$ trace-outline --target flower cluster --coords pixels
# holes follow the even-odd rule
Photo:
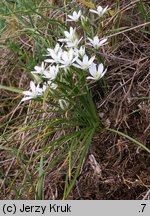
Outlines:
[[[96,52],[97,52],[99,48],[107,43],[107,38],[99,39],[98,35],[94,35],[93,38],[89,37],[84,33],[84,37],[80,37],[77,32],[76,28],[70,27],[69,31],[64,31],[64,38],[58,39],[58,40],[54,48],[47,48],[47,59],[42,62],[41,66],[35,66],[33,71],[31,72],[33,76],[35,81],[30,81],[30,91],[23,91],[24,97],[22,100],[23,101],[29,100],[37,97],[41,97],[48,88],[54,90],[58,88],[57,78],[58,79],[62,80],[60,79],[64,78],[68,71],[80,71],[80,73],[84,73],[85,77],[86,77],[85,82],[89,80],[96,81],[103,77],[107,70],[101,62],[97,62],[98,60],[96,56]],[[74,11],[72,15],[68,15],[68,22],[72,21],[77,22],[81,19],[82,21],[86,20],[81,11]],[[102,16],[108,11],[108,7],[104,8],[104,9],[100,6],[98,6],[97,10],[89,10],[97,15]],[[59,101],[61,109],[67,106],[64,99],[60,99]],[[92,49],[96,51],[90,57],[90,46],[92,46]],[[87,76],[89,72],[90,76]]]

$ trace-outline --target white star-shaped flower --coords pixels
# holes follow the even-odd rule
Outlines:
[[[71,48],[77,48],[83,37],[79,39],[75,39],[74,41],[69,41],[66,43],[66,47]]]
[[[101,17],[107,12],[110,8],[109,9],[107,5],[105,8],[103,8],[100,6],[98,6],[96,10],[90,9],[91,12],[97,14]]]
[[[62,54],[62,60],[59,62],[63,65],[60,66],[60,68],[66,68],[66,69],[72,65],[75,61],[75,60],[78,58],[74,56],[74,50],[72,49],[71,49],[67,52],[68,51],[64,51]]]
[[[79,21],[79,20],[81,16],[81,11],[78,12],[78,14],[75,10],[73,13],[73,15],[68,15],[69,18],[71,18],[66,21],[72,21],[76,22]]]
[[[50,63],[55,63],[59,64],[61,59],[62,51],[62,50],[59,44],[57,43],[54,49],[49,48],[47,49],[48,53],[47,55],[51,57],[51,59],[46,59],[45,62]]]
[[[106,44],[107,39],[106,38],[101,40],[97,37],[99,36],[95,36],[93,39],[89,38],[87,39],[91,42],[90,43],[89,45],[93,46],[96,50],[97,49],[102,46]]]
[[[70,31],[68,32],[69,31],[64,31],[65,38],[63,39],[59,39],[60,42],[72,42],[77,39],[76,29],[75,29],[72,27],[70,27]]]
[[[41,64],[41,66],[36,66],[34,67],[35,71],[31,71],[31,73],[35,74],[39,74],[42,75],[45,70],[45,65],[43,61]]]
[[[75,29],[71,27],[70,26],[70,31],[68,32],[69,31],[64,31],[65,38],[61,39],[58,40],[61,42],[65,42],[66,43],[66,47],[70,48],[77,47],[78,47],[79,44],[82,39],[83,38],[79,39],[78,40],[78,36],[76,32],[76,29]]]
[[[94,56],[89,59],[90,58],[86,55],[84,55],[82,61],[78,58],[76,59],[77,65],[76,63],[74,64],[73,65],[78,68],[85,70],[86,70],[90,67],[93,62],[95,58],[95,56]]]
[[[54,49],[48,48],[47,49],[48,53],[47,56],[51,56],[53,53],[57,54],[62,50],[59,43],[56,44]]]
[[[75,47],[74,52],[75,56],[81,57],[82,58],[85,54],[85,47],[81,46],[80,49],[76,48]]]
[[[107,70],[106,68],[104,71],[104,66],[101,62],[101,65],[100,63],[97,70],[96,64],[93,63],[89,68],[89,73],[90,71],[91,76],[88,76],[87,79],[96,80],[98,80],[103,77]]]
[[[44,78],[52,80],[54,80],[57,76],[59,69],[58,65],[56,66],[50,66],[48,71],[45,71],[43,74]]]
[[[25,95],[23,99],[20,101],[24,101],[32,99],[42,95],[45,89],[44,88],[40,88],[38,83],[37,87],[33,81],[30,82],[30,87],[31,91],[23,91],[24,96]]]

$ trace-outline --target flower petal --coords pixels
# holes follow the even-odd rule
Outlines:
[[[34,97],[26,97],[22,98],[21,102],[29,100],[33,98]]]
[[[95,56],[94,56],[92,57],[91,57],[89,61],[89,65],[91,65],[95,59]]]
[[[90,9],[90,12],[97,14],[99,13],[95,10],[91,9]]]
[[[28,96],[32,95],[32,92],[30,91],[24,91],[22,92],[24,95],[28,95]]]
[[[35,93],[36,88],[35,83],[32,81],[30,81],[30,87],[33,93],[34,91]]]
[[[94,77],[95,77],[96,73],[97,70],[96,65],[94,62],[90,67],[89,70],[90,74]]]
[[[100,65],[99,63],[98,69],[98,73],[101,74],[102,73],[104,69],[104,65],[101,63]]]
[[[91,76],[89,76],[85,79],[90,80],[95,80],[95,78]]]
[[[106,37],[105,39],[103,39],[99,42],[100,46],[104,44],[106,44],[104,43],[108,40],[107,39]]]
[[[50,63],[54,63],[56,61],[52,59],[47,59],[43,61],[46,61],[44,62]]]

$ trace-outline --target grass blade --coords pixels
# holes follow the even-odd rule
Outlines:
[[[39,176],[37,186],[37,198],[35,199],[42,200],[43,198],[43,177],[44,179],[43,170],[43,157],[41,157],[40,162],[39,172]]]
[[[135,139],[129,136],[128,135],[116,130],[108,128],[105,129],[111,132],[115,133],[124,137],[125,138],[126,138],[132,142],[138,145],[148,152],[149,153],[150,153],[150,149],[146,147],[146,146]]]

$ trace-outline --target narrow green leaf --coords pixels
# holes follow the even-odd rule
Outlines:
[[[23,90],[13,87],[9,87],[2,85],[0,85],[0,90],[7,90],[12,92],[19,93],[19,94],[23,92]]]
[[[115,133],[124,137],[136,144],[143,148],[145,150],[149,153],[150,153],[150,149],[149,149],[143,144],[133,138],[129,136],[128,135],[116,130],[108,128],[105,129],[111,132]]]
[[[43,198],[43,177],[44,179],[43,170],[43,157],[41,157],[40,161],[39,174],[37,186],[37,191],[38,197],[35,199],[42,200]]]

